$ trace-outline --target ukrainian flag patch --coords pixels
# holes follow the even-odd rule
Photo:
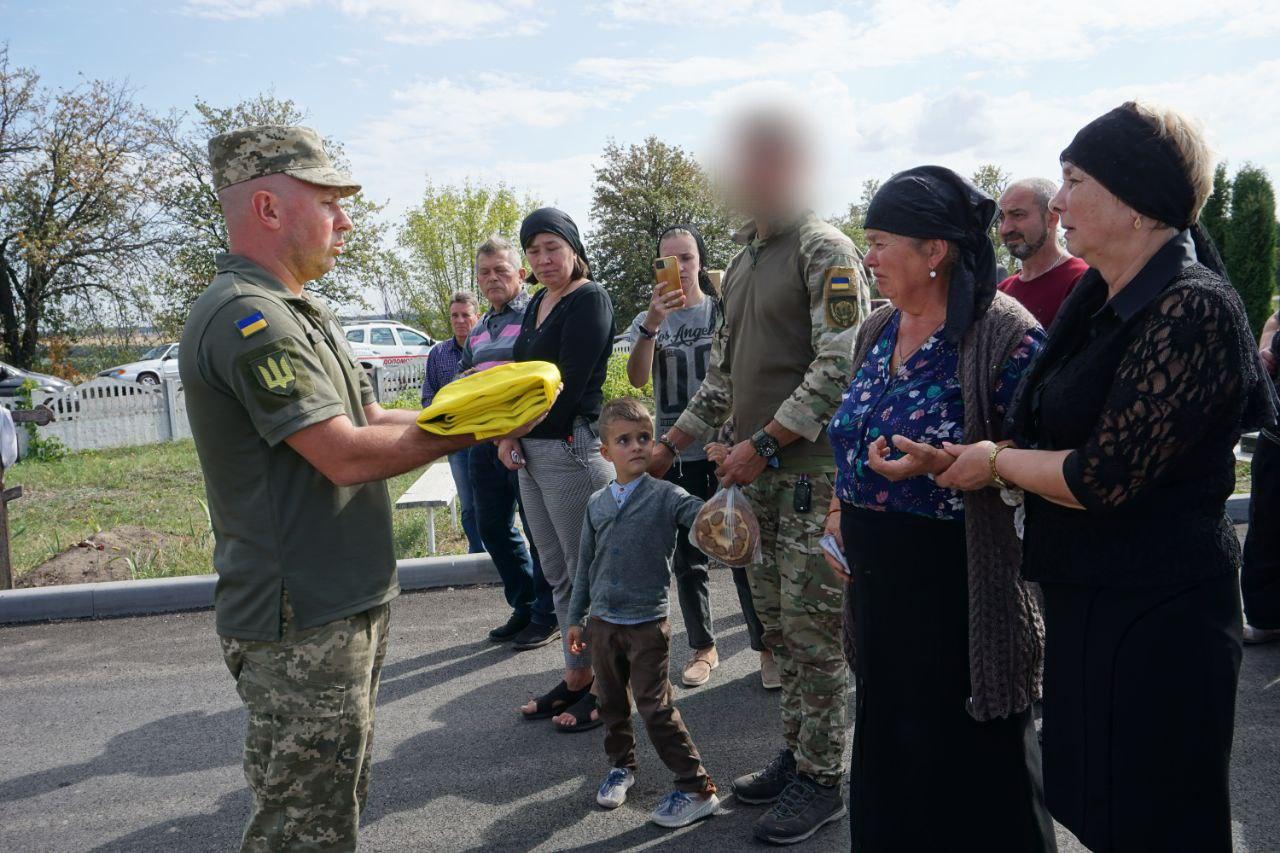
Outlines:
[[[260,331],[267,328],[268,324],[264,316],[260,310],[250,315],[245,317],[237,322],[236,325],[243,338],[247,338]]]

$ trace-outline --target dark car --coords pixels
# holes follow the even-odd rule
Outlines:
[[[18,396],[21,386],[29,379],[35,381],[38,387],[32,392],[32,401],[35,406],[48,402],[55,394],[74,386],[68,381],[49,375],[18,368],[0,361],[0,399],[11,399]]]

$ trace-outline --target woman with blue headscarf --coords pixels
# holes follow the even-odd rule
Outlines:
[[[1039,692],[1043,629],[1034,597],[1019,575],[1021,552],[1012,511],[995,491],[963,493],[934,481],[954,462],[942,443],[996,439],[1018,383],[1042,344],[1043,332],[1028,311],[998,291],[995,257],[988,233],[997,204],[952,170],[925,165],[894,175],[873,198],[866,215],[867,265],[890,304],[875,311],[860,328],[854,346],[855,375],[828,429],[839,469],[826,529],[841,543],[847,564],[845,641],[857,685],[851,797],[853,850],[938,850],[940,832],[964,834],[964,849],[1014,853],[1055,850],[1054,829],[1043,802],[1039,752],[1030,709]]]

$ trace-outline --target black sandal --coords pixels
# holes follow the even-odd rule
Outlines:
[[[572,690],[568,688],[566,682],[562,680],[549,692],[535,699],[536,709],[532,712],[522,712],[523,717],[527,720],[538,720],[551,718],[565,711],[581,700],[584,695],[589,695],[590,685],[580,690]]]
[[[602,718],[597,714],[596,720],[591,719],[591,713],[598,710],[597,698],[589,692],[563,712],[573,716],[575,720],[574,726],[566,726],[556,724],[556,729],[562,733],[577,733],[597,728],[603,724]]]

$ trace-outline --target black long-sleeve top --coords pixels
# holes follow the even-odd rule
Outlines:
[[[561,372],[563,389],[545,420],[527,435],[532,439],[566,439],[572,435],[574,418],[581,416],[592,423],[599,418],[603,402],[603,387],[615,332],[612,303],[606,291],[596,282],[587,282],[561,299],[552,309],[539,328],[536,316],[547,291],[542,290],[535,294],[526,309],[513,354],[515,361],[541,360],[555,363]]]
[[[1239,544],[1224,509],[1234,485],[1234,447],[1240,436],[1249,391],[1243,380],[1245,359],[1257,357],[1240,299],[1230,284],[1197,262],[1190,235],[1185,230],[1168,242],[1127,286],[1108,301],[1106,283],[1095,269],[1088,272],[1064,306],[1041,355],[1026,378],[1013,412],[1011,430],[1021,446],[1072,450],[1064,465],[1065,482],[1085,510],[1065,508],[1028,494],[1024,546],[1024,575],[1031,580],[1122,587],[1133,587],[1198,580],[1234,572],[1239,562]]]

